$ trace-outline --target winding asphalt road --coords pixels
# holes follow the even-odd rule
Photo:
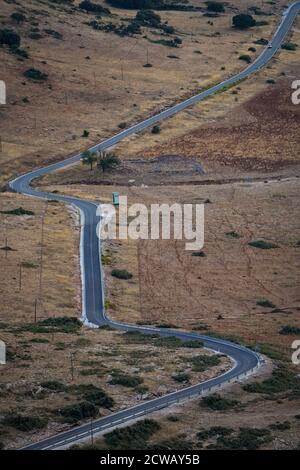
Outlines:
[[[176,330],[153,328],[115,322],[105,315],[103,278],[100,253],[101,249],[96,230],[99,219],[96,213],[97,204],[91,202],[72,197],[48,193],[36,190],[31,186],[31,182],[36,178],[79,161],[82,154],[78,154],[65,160],[31,172],[18,177],[9,183],[12,191],[30,196],[63,202],[75,206],[81,213],[81,245],[80,249],[81,261],[83,311],[83,320],[88,325],[94,326],[109,325],[120,330],[129,331],[139,331],[145,334],[158,334],[162,336],[175,336],[183,340],[201,340],[205,347],[226,355],[232,359],[233,365],[231,369],[222,375],[207,381],[166,395],[152,400],[144,401],[133,407],[112,414],[106,417],[98,419],[93,422],[93,433],[101,432],[152,412],[169,406],[179,401],[209,392],[229,382],[238,380],[252,373],[260,367],[262,359],[257,353],[239,345],[226,341],[196,334]],[[139,123],[92,147],[91,151],[106,150],[128,136],[141,131],[165,119],[221,90],[242,80],[257,72],[268,63],[280,48],[300,9],[300,1],[296,1],[286,10],[269,46],[265,48],[258,58],[242,72],[166,110]],[[32,444],[27,445],[24,449],[54,449],[66,447],[90,436],[92,426],[88,423]]]

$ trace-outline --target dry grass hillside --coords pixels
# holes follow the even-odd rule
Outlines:
[[[274,14],[270,16],[259,15],[256,19],[268,21],[267,25],[255,28],[251,31],[236,31],[229,26],[233,14],[252,6],[249,1],[232,1],[226,9],[226,13],[211,21],[200,12],[160,12],[161,18],[173,26],[182,43],[178,49],[153,42],[165,39],[157,30],[143,27],[143,34],[135,37],[120,37],[116,34],[93,30],[86,23],[96,17],[77,8],[79,1],[74,1],[75,8],[49,0],[20,0],[16,2],[1,2],[0,28],[11,28],[21,35],[21,48],[29,55],[27,59],[11,53],[5,48],[0,48],[0,78],[6,81],[8,95],[7,106],[0,106],[0,135],[2,139],[1,160],[1,183],[5,182],[14,174],[50,161],[61,159],[90,145],[117,131],[120,123],[135,121],[244,67],[244,63],[238,59],[240,54],[246,53],[256,39],[270,36],[279,18]],[[133,17],[136,12],[112,9],[112,17],[103,19],[117,24]],[[24,71],[34,67],[49,77],[44,81],[32,80],[24,77]],[[285,2],[281,1],[273,5],[269,4],[264,6],[266,13],[279,13]],[[13,12],[20,12],[25,15],[25,21],[18,23],[9,17]],[[256,46],[257,52],[249,53],[254,57],[263,46]],[[87,138],[82,137],[85,128],[89,133]],[[147,61],[153,65],[149,68],[143,66]],[[205,6],[203,1],[194,4],[201,7]]]

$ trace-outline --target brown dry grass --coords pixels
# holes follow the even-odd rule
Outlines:
[[[17,8],[12,4],[3,4],[1,24],[20,30],[23,47],[29,48],[30,59],[23,62],[17,61],[15,56],[8,54],[4,49],[0,50],[1,78],[8,83],[8,105],[0,110],[0,133],[3,142],[1,178],[2,184],[14,174],[43,164],[47,161],[60,159],[110,135],[116,130],[119,123],[134,121],[181,98],[199,88],[233,73],[244,66],[237,58],[237,53],[243,53],[252,43],[255,37],[270,36],[279,17],[275,16],[267,17],[270,25],[247,32],[234,31],[229,26],[229,20],[233,13],[231,8],[226,15],[214,20],[214,27],[207,24],[207,19],[197,13],[165,12],[161,13],[162,18],[176,27],[183,39],[183,46],[178,50],[151,43],[145,38],[120,38],[115,35],[95,31],[83,23],[89,17],[80,11],[72,15],[67,14],[63,8],[57,6],[55,11],[44,1],[42,10],[35,0],[18,2],[30,19],[23,27],[12,24],[8,16]],[[48,27],[63,34],[63,41],[46,36],[39,40],[30,40],[27,36],[33,22],[37,22],[41,31]],[[22,77],[23,71],[32,66],[40,69],[49,75],[49,81],[43,84],[33,82]],[[246,2],[232,1],[236,12],[250,5]],[[191,117],[194,124],[199,120],[199,114],[194,110],[184,113]],[[147,47],[153,68],[149,69],[144,68]],[[113,10],[119,17],[131,17],[133,12]],[[80,137],[85,128],[89,128],[90,136],[87,140]],[[267,6],[268,10],[280,12],[281,1],[279,6]],[[179,56],[180,60],[167,58],[172,52]],[[201,49],[202,55],[194,54],[197,49]],[[122,81],[121,66],[123,64],[124,76]],[[25,97],[29,99],[29,103],[22,102]],[[190,123],[182,131],[190,129]],[[220,32],[221,36],[215,36],[215,32]],[[226,63],[226,70],[220,69]],[[173,119],[171,127],[177,124]],[[220,43],[223,47],[220,55]]]
[[[3,249],[6,244],[15,251],[0,250],[1,262],[0,279],[2,304],[0,320],[11,323],[34,320],[35,298],[38,302],[37,309],[37,318],[42,319],[51,316],[78,315],[80,311],[80,281],[78,263],[78,227],[73,222],[74,212],[66,209],[63,204],[55,203],[47,203],[40,200],[6,193],[0,196],[0,210],[5,211],[22,207],[35,213],[33,216],[20,216],[0,214],[0,244]],[[41,250],[42,234],[42,219],[44,219],[44,229],[43,250]],[[20,265],[25,263],[31,267],[21,266],[21,290],[19,289]],[[42,270],[40,269],[41,263],[41,251],[42,253]],[[40,290],[40,272],[42,281]]]

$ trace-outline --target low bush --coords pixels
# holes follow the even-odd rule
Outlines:
[[[222,397],[218,394],[213,394],[203,398],[200,402],[200,406],[204,408],[207,408],[218,411],[225,411],[235,409],[240,406],[240,402],[236,401],[238,400],[233,400]]]
[[[260,306],[266,308],[276,308],[276,306],[270,301],[266,299],[261,299],[256,302],[257,307],[258,306]]]
[[[272,437],[269,429],[245,428],[240,428],[239,434],[235,437],[222,437],[218,438],[217,442],[219,446],[227,449],[240,450],[254,450],[259,449],[262,445],[272,441]]]
[[[277,431],[282,431],[289,430],[291,427],[291,425],[289,421],[286,421],[282,422],[277,422],[270,425],[270,429]]]
[[[21,331],[29,331],[33,333],[52,333],[56,332],[65,333],[76,333],[82,326],[81,321],[76,317],[55,317],[41,320],[36,323],[25,325],[20,328]]]
[[[4,46],[14,47],[18,48],[19,47],[21,43],[21,39],[19,34],[12,30],[8,29],[2,29],[4,30],[0,30],[0,46]]]
[[[211,367],[219,365],[221,361],[219,356],[217,355],[207,356],[209,355],[198,355],[187,359],[189,360],[193,366],[193,371],[198,372],[202,372],[210,368]]]
[[[134,276],[126,270],[124,268],[123,270],[117,269],[113,269],[111,273],[112,276],[118,278],[118,279],[127,280],[131,279]]]
[[[288,43],[284,43],[281,47],[282,49],[290,51],[295,51],[297,48],[297,44],[289,42]]]
[[[143,379],[141,377],[135,376],[131,376],[127,374],[121,373],[114,373],[109,383],[113,385],[121,385],[127,387],[133,388],[136,387],[142,383],[143,383]]]
[[[247,62],[248,64],[252,62],[252,59],[250,55],[244,54],[239,56],[239,60],[241,60]]]
[[[67,386],[63,383],[58,381],[45,381],[40,384],[42,388],[43,387],[52,392],[63,392],[67,390]]]
[[[122,449],[126,450],[137,449],[145,449],[148,439],[160,429],[160,425],[156,421],[149,419],[145,419],[134,424],[121,429],[116,429],[104,435],[104,438],[107,445],[114,449]]]
[[[221,426],[214,426],[210,428],[210,429],[198,432],[196,437],[200,440],[206,440],[212,437],[227,436],[233,433],[234,431],[233,429]]]
[[[282,327],[279,333],[282,335],[299,335],[300,333],[300,328],[295,326],[287,325],[286,325]]]
[[[183,373],[179,373],[172,376],[172,379],[177,382],[182,383],[187,383],[189,382],[191,377],[190,374],[182,372]]]
[[[47,419],[36,416],[24,416],[19,414],[9,413],[4,417],[2,421],[2,425],[12,427],[18,430],[25,432],[44,428],[47,424]]]
[[[107,8],[105,8],[101,5],[94,3],[89,0],[84,0],[79,4],[79,8],[89,13],[106,14],[110,14],[110,10]]]
[[[48,80],[48,76],[47,74],[40,71],[40,70],[33,68],[29,68],[31,69],[26,70],[23,75],[27,78],[37,81],[44,81]]]
[[[237,232],[233,231],[229,231],[231,232],[226,232],[226,234],[225,234],[227,237],[236,239],[240,238],[240,236]]]
[[[250,242],[249,241],[248,245],[256,248],[263,249],[272,249],[277,248],[279,247],[275,244],[274,243],[263,240],[255,240]]]
[[[261,382],[256,382],[249,384],[243,385],[243,390],[250,393],[260,393],[270,395],[287,391],[293,389],[297,389],[300,385],[300,381],[298,377],[286,367],[281,366],[274,370],[271,377]]]
[[[16,216],[28,215],[33,216],[34,214],[34,212],[29,210],[24,209],[21,207],[15,209],[9,210],[0,211],[0,213],[10,215],[18,215]]]
[[[61,409],[57,410],[57,414],[65,419],[68,423],[75,423],[83,419],[88,418],[96,417],[98,414],[98,408],[92,403],[87,401],[83,401],[73,405],[69,405]]]

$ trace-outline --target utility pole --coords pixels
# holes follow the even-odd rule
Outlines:
[[[0,135],[0,151],[1,153],[3,149],[2,144],[2,138]]]
[[[94,77],[94,87],[96,88],[97,87],[96,72],[93,73]]]
[[[66,91],[65,94],[65,104],[68,105],[68,95]]]
[[[71,372],[71,379],[73,382],[74,378],[74,366],[75,352],[71,352],[70,355]]]
[[[21,292],[22,286],[22,264],[20,261],[19,266],[19,289]]]
[[[8,240],[6,236],[5,241],[5,258],[7,258],[8,252]]]
[[[34,309],[34,323],[38,322],[37,321],[37,298],[35,298]]]
[[[146,62],[148,65],[149,61],[149,49],[147,46],[147,58]]]
[[[124,71],[123,64],[121,61],[121,79],[123,82],[124,78]]]
[[[47,204],[46,202],[46,206],[41,218],[41,237],[40,256],[40,261],[39,280],[39,298],[41,302],[42,290],[42,280],[43,260],[43,254],[44,234],[44,220],[47,209],[48,202]]]
[[[93,417],[91,417],[91,422],[90,424],[91,428],[90,426],[91,438],[91,443],[92,447],[94,446],[94,442],[93,427]]]

